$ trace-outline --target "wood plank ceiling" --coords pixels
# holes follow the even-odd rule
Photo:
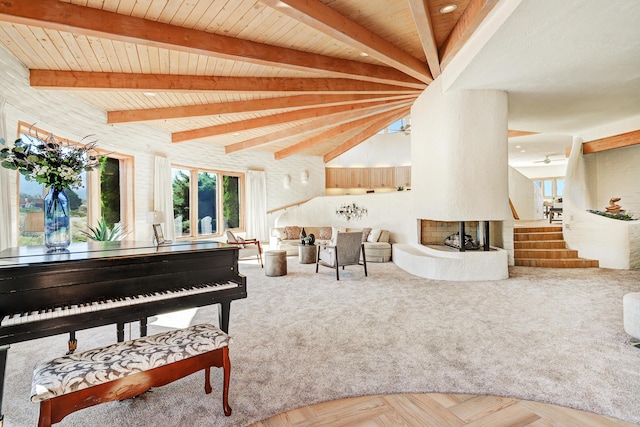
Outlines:
[[[267,150],[278,160],[294,154],[318,155],[330,161],[400,118],[406,117],[414,100],[451,60],[498,0],[78,0],[13,0],[0,3],[0,44],[29,68],[31,87],[68,92],[106,111],[108,124],[143,122],[171,133],[174,144],[186,144],[194,140],[221,145],[228,154],[245,150]],[[457,7],[453,12],[441,14],[440,10],[451,3]]]

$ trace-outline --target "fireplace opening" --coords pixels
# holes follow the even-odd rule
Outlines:
[[[427,246],[437,246],[441,247],[445,246],[463,252],[469,250],[478,250],[489,251],[492,241],[495,228],[492,221],[448,221],[420,220],[420,243]],[[465,236],[461,240],[460,236]]]

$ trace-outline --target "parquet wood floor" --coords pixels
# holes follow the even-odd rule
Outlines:
[[[351,426],[422,426],[512,427],[517,426],[545,427],[552,426],[586,426],[591,427],[634,426],[636,425],[607,417],[563,407],[518,399],[493,396],[431,393],[429,394],[400,394],[357,397],[321,403],[292,410],[254,424],[249,427]]]

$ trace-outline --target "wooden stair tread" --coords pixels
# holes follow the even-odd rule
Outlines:
[[[533,258],[520,258],[515,260],[514,264],[517,266],[538,267],[561,268],[598,268],[600,263],[596,260],[580,258],[543,259]]]
[[[561,268],[598,268],[599,264],[598,260],[579,258],[577,250],[567,248],[563,237],[562,226],[546,226],[542,227],[514,227],[514,266]]]

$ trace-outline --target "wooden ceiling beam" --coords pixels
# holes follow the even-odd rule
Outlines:
[[[492,9],[496,6],[499,0],[471,0],[468,4],[461,16],[442,47],[440,54],[440,60],[441,68],[444,69],[462,47],[466,43],[473,33],[479,26]]]
[[[412,13],[418,34],[432,75],[435,80],[441,73],[440,63],[435,35],[430,15],[428,4],[428,0],[408,0],[409,5]]]
[[[629,132],[608,137],[582,143],[582,150],[583,154],[591,154],[618,148],[626,147],[640,144],[640,130],[638,130]]]
[[[392,123],[402,118],[410,111],[411,107],[407,106],[402,108],[396,109],[390,112],[385,116],[378,119],[373,122],[363,130],[340,145],[324,155],[324,163],[327,163],[373,136],[377,134],[380,130],[388,126]]]
[[[538,134],[538,132],[533,132],[514,130],[508,130],[508,138],[524,136]]]
[[[341,134],[345,133],[369,124],[379,118],[387,116],[389,112],[385,111],[375,115],[359,118],[355,120],[340,124],[312,137],[283,149],[274,153],[274,157],[277,161],[298,153],[318,145]]]
[[[415,97],[402,96],[395,96],[376,101],[363,103],[302,109],[260,117],[185,131],[172,133],[172,142],[177,143],[197,139],[238,132],[270,126],[297,121],[315,118],[338,113],[359,110],[361,111],[372,107],[376,107],[382,105],[392,105],[409,100],[415,99]]]
[[[305,133],[316,131],[329,126],[335,126],[345,121],[351,120],[362,116],[363,113],[359,111],[354,111],[323,117],[282,130],[274,132],[247,140],[225,146],[225,152],[228,154],[240,151],[254,148],[288,138],[301,135]]]
[[[425,83],[431,83],[433,79],[427,65],[419,59],[400,49],[362,26],[342,15],[328,6],[317,0],[261,0],[261,2],[290,17],[313,28],[330,37],[367,54],[372,57]]]
[[[366,102],[388,98],[386,95],[341,94],[321,95],[311,94],[307,95],[285,96],[271,98],[192,105],[145,109],[114,111],[107,112],[107,123],[111,124],[137,122],[155,120],[177,119],[191,117],[196,117],[261,111],[336,105],[341,105],[362,102]]]
[[[421,90],[400,86],[342,78],[273,78],[251,77],[206,76],[153,74],[65,71],[32,69],[30,73],[30,86],[42,89],[86,89],[156,91],[207,91],[218,92],[276,94],[281,93],[346,93],[419,94]]]
[[[154,47],[268,66],[272,66],[308,72],[319,72],[332,77],[353,78],[359,80],[399,85],[421,89],[425,87],[425,83],[393,68],[325,56],[283,47],[264,44],[144,19],[55,0],[14,0],[0,2],[0,20],[8,22],[67,32]]]

